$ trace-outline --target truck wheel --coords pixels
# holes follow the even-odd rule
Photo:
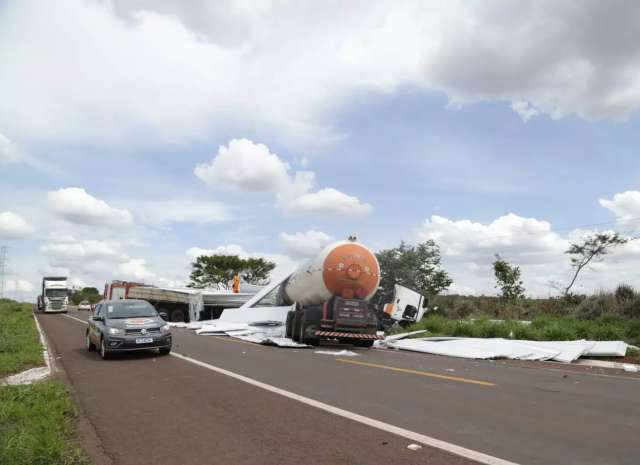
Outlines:
[[[297,310],[293,312],[291,327],[292,327],[291,335],[292,333],[292,339],[296,342],[303,342],[299,340],[300,332],[300,326],[301,312]]]
[[[110,356],[110,352],[106,349],[104,338],[101,338],[100,343],[100,355],[103,360],[107,360]]]
[[[288,338],[292,338],[293,334],[293,326],[294,312],[290,310],[287,314],[286,323],[285,337]]]
[[[309,336],[307,333],[309,328],[314,326],[309,324],[306,311],[302,311],[301,314],[299,332],[299,342],[304,344],[315,345],[319,345],[319,338],[313,336]]]
[[[185,315],[183,310],[179,309],[176,309],[170,312],[170,321],[173,322],[184,322],[185,318]]]
[[[95,345],[91,342],[88,330],[86,333],[86,347],[88,351],[95,351],[96,348]]]
[[[357,347],[366,348],[370,348],[373,346],[374,342],[374,340],[357,340],[355,341],[354,342],[354,346]]]

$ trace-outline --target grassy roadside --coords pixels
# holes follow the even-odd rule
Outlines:
[[[640,340],[640,320],[611,315],[596,318],[592,320],[584,320],[569,316],[564,317],[541,316],[532,320],[530,324],[525,324],[515,320],[505,320],[501,322],[493,322],[485,317],[474,319],[450,319],[437,315],[429,315],[419,322],[406,329],[413,330],[425,329],[434,335],[465,337],[492,338],[506,338],[536,340],[574,340],[578,339],[601,340],[623,340],[636,346]]]
[[[0,301],[0,378],[30,368],[44,365],[42,354],[42,349],[33,317],[31,305],[4,299]]]
[[[74,443],[74,408],[67,389],[62,382],[55,380],[48,380],[29,385],[0,387],[0,465],[76,465],[88,463],[83,454]],[[0,303],[0,378],[36,366],[43,365],[42,350],[33,318],[30,304],[21,304],[3,299]]]

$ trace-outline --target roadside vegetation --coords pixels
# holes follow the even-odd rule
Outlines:
[[[78,465],[88,463],[82,452],[74,443],[74,408],[65,385],[58,380],[46,380],[35,384],[19,386],[0,386],[0,465]],[[33,318],[31,305],[4,299],[0,301],[0,378],[37,366],[43,365],[42,350]]]
[[[43,365],[42,349],[33,317],[31,304],[20,303],[3,298],[0,302],[0,378],[30,368]]]
[[[76,289],[71,293],[70,298],[71,302],[75,305],[79,304],[83,301],[87,301],[92,304],[98,303],[101,299],[101,295],[97,288],[93,287],[85,287],[80,289]]]
[[[74,445],[74,408],[65,385],[61,381],[51,380],[31,385],[0,387],[0,449],[0,463],[4,465],[76,465],[88,463],[80,449]]]

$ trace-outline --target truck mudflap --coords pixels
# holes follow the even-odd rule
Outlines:
[[[379,340],[384,339],[385,336],[381,335],[373,334],[353,333],[349,332],[322,331],[319,330],[314,333],[316,337],[333,338],[347,338],[358,339]]]

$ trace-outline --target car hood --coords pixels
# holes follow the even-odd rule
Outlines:
[[[137,317],[117,319],[108,319],[107,323],[109,327],[125,329],[138,328],[146,328],[163,326],[166,323],[158,316],[156,317]]]

